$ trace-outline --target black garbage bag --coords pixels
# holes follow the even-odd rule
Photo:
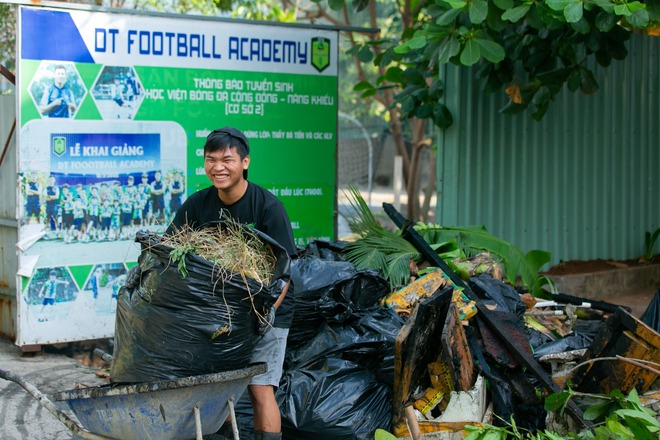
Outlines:
[[[500,310],[512,312],[522,318],[526,310],[525,304],[516,290],[511,286],[484,273],[469,278],[468,283],[470,287],[479,298],[493,300],[497,305]]]
[[[657,332],[660,332],[660,289],[658,289],[655,294],[653,298],[647,308],[642,315],[640,320],[653,329]]]
[[[400,317],[388,309],[374,310],[348,326],[337,324],[323,324],[318,335],[301,349],[287,353],[286,372],[275,395],[282,415],[284,438],[292,440],[307,439],[332,439],[336,438],[357,439],[373,439],[373,431],[377,428],[389,429],[392,415],[390,391],[393,385],[394,369],[394,340],[403,323]],[[253,411],[248,398],[245,394],[236,404],[236,414],[240,431],[240,438],[253,439]],[[336,414],[333,408],[336,403],[335,398],[341,403]],[[377,399],[387,399],[381,402]]]
[[[362,316],[347,324],[341,324],[333,322],[323,324],[316,336],[303,346],[296,350],[287,350],[286,360],[287,370],[293,370],[299,368],[307,368],[323,359],[333,357],[348,360],[373,372],[381,382],[392,385],[394,376],[394,342],[403,324],[403,320],[389,308],[379,307],[366,312]]]
[[[112,382],[141,382],[172,379],[243,368],[247,366],[258,337],[256,330],[258,321],[257,311],[267,310],[277,298],[290,276],[290,261],[286,251],[268,236],[254,229],[244,226],[273,249],[277,262],[270,286],[263,286],[254,280],[232,273],[194,254],[188,254],[185,261],[188,274],[184,279],[170,259],[170,248],[161,244],[161,239],[156,235],[142,231],[137,233],[136,240],[142,246],[138,262],[141,272],[140,286],[131,289],[125,287],[120,290],[116,315],[114,357],[110,376]],[[218,221],[207,226],[217,226]]]
[[[375,270],[361,270],[347,279],[339,280],[320,297],[317,311],[328,321],[344,322],[358,316],[362,316],[364,312],[375,307],[380,308],[381,301],[390,291],[390,284]]]
[[[311,240],[306,246],[302,254],[312,256],[325,260],[336,261],[344,261],[343,254],[346,242],[333,242],[322,240]]]
[[[348,279],[356,274],[357,270],[352,263],[344,261],[323,260],[313,255],[305,255],[291,262],[291,275],[292,287],[295,300],[294,316],[291,324],[287,346],[293,348],[298,347],[306,343],[317,333],[320,326],[324,321],[323,317],[318,309],[319,301],[323,295],[339,281]]]
[[[390,431],[392,415],[392,403],[391,386],[378,381],[373,372],[350,361],[334,358],[322,359],[306,368],[295,369],[286,373],[276,396],[282,413],[283,438],[294,440],[373,440],[373,433],[378,427]]]

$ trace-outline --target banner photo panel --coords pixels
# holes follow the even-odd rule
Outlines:
[[[155,16],[20,6],[18,45],[18,172],[19,270],[18,345],[63,342],[114,336],[113,296],[125,280],[127,269],[135,263],[140,250],[133,237],[139,229],[163,233],[179,207],[192,192],[211,186],[203,168],[203,146],[207,135],[217,127],[234,126],[244,132],[250,143],[250,180],[268,189],[283,202],[290,217],[297,245],[302,246],[315,239],[334,240],[336,233],[337,69],[338,33],[332,30],[172,16]]]

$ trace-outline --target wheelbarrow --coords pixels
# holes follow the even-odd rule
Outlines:
[[[267,369],[266,363],[258,363],[242,369],[170,380],[120,385],[113,384],[65,391],[55,393],[52,400],[19,375],[0,369],[0,378],[14,382],[20,385],[76,435],[84,439],[149,440],[178,440],[191,439],[202,440],[202,436],[217,432],[229,415],[235,440],[239,438],[233,403],[243,394],[253,376],[264,373]],[[52,401],[66,402],[80,423],[71,418]],[[107,362],[113,357],[105,353],[103,357]]]

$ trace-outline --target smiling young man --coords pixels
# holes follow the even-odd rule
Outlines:
[[[195,228],[228,215],[234,220],[251,226],[268,235],[280,244],[292,258],[296,256],[296,249],[290,222],[283,204],[267,190],[247,180],[247,173],[250,162],[250,147],[247,139],[241,131],[231,127],[225,127],[209,133],[204,148],[204,166],[206,174],[212,185],[191,195],[177,211],[174,219],[165,233],[169,234],[186,224]],[[262,327],[262,335],[251,358],[251,362],[267,362],[269,371],[254,378],[248,388],[254,411],[254,440],[281,439],[281,416],[275,397],[275,392],[281,378],[287,337],[293,314],[293,297],[287,295],[288,283],[274,305],[274,320],[271,326]]]

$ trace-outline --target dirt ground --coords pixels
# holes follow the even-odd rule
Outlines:
[[[650,264],[660,264],[660,255],[657,255],[649,262],[642,259],[632,259],[619,261],[613,260],[598,259],[590,260],[573,260],[560,263],[550,268],[546,273],[553,275],[564,275],[588,273],[613,270],[623,268],[638,267]]]
[[[620,260],[607,260],[603,259],[585,260],[574,260],[563,262],[552,267],[544,274],[553,275],[566,275],[581,274],[608,271],[625,268],[630,268],[639,267],[651,264],[656,265],[660,265],[660,255],[656,255],[653,260],[647,262],[642,258],[638,259]],[[633,315],[640,318],[647,308],[660,286],[633,293],[620,295],[614,303],[630,307]]]

